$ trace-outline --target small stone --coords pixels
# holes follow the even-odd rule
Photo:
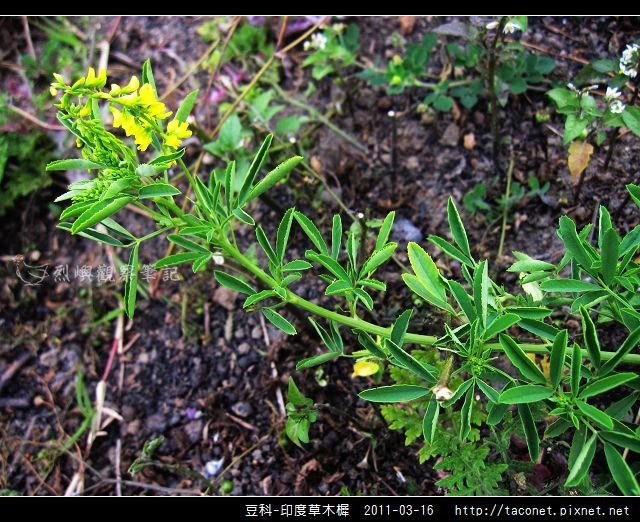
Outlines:
[[[140,430],[141,421],[139,419],[135,419],[127,424],[127,434],[132,435],[136,435]]]
[[[151,415],[147,418],[145,422],[146,426],[150,431],[157,432],[161,432],[165,430],[167,426],[167,422],[165,416],[159,413]]]
[[[254,339],[260,339],[262,336],[262,330],[260,326],[256,326],[252,329],[251,334],[251,338]]]
[[[457,146],[460,138],[460,128],[454,123],[450,123],[446,128],[444,133],[440,139],[440,143],[446,146],[455,147]]]
[[[238,367],[242,370],[246,370],[250,366],[256,362],[258,357],[255,352],[251,352],[246,355],[239,357],[237,361]]]
[[[184,431],[188,439],[191,443],[195,443],[201,440],[202,433],[203,427],[203,421],[200,419],[187,423],[184,427]]]
[[[251,415],[253,411],[251,405],[245,402],[238,402],[231,407],[232,412],[239,417],[245,418]]]
[[[246,354],[251,351],[251,345],[248,343],[241,343],[237,348],[238,353],[242,355]]]
[[[121,409],[121,414],[122,416],[126,422],[130,422],[134,420],[136,416],[136,409],[129,405],[124,405]]]
[[[220,286],[214,292],[212,297],[213,301],[229,311],[233,311],[235,308],[235,301],[237,293],[232,291],[226,287]]]

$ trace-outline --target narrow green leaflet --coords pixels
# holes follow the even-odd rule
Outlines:
[[[390,340],[386,338],[385,342],[385,346],[400,366],[401,365],[419,377],[425,380],[431,384],[436,384],[437,380],[436,376],[437,372],[436,367],[422,363],[417,360],[407,352]]]
[[[72,226],[71,233],[75,234],[98,223],[104,219],[114,214],[136,198],[130,196],[124,196],[111,199],[98,201],[86,209],[76,220]]]
[[[635,348],[640,340],[640,326],[630,333],[618,350],[615,353],[611,359],[601,366],[598,372],[598,376],[607,376],[616,366],[622,362],[623,358]]]
[[[478,317],[471,297],[467,293],[462,285],[456,281],[452,280],[448,280],[448,284],[452,294],[463,312],[466,315],[469,322],[473,322]]]
[[[620,447],[627,448],[636,453],[640,453],[640,438],[636,435],[634,436],[627,434],[614,431],[601,431],[600,434],[601,438]]]
[[[125,312],[130,319],[134,316],[137,295],[138,279],[138,258],[139,244],[137,241],[132,248],[129,259],[124,291],[124,298]]]
[[[403,312],[396,320],[393,325],[392,330],[390,335],[390,339],[393,343],[399,347],[402,347],[404,343],[404,337],[408,329],[409,324],[413,311],[412,309],[408,309]]]
[[[266,159],[270,147],[273,139],[273,134],[268,134],[253,160],[245,177],[242,186],[240,190],[238,200],[242,206],[249,198],[248,196],[253,186],[256,175]]]
[[[524,385],[509,388],[505,390],[500,394],[499,401],[504,404],[519,404],[537,402],[550,397],[553,392],[550,388],[536,385]]]
[[[578,344],[574,343],[572,351],[571,364],[571,374],[570,378],[571,388],[571,392],[574,397],[578,395],[580,384],[581,377],[582,357],[582,353],[580,348]]]
[[[589,439],[582,447],[570,469],[570,472],[565,483],[565,487],[574,487],[578,485],[587,474],[593,460],[596,449],[597,435],[593,434]]]
[[[46,167],[46,171],[75,170],[80,170],[103,169],[107,167],[105,164],[99,163],[84,159],[66,159],[62,160],[57,160],[49,163]]]
[[[550,361],[550,378],[553,389],[556,389],[559,385],[562,379],[566,355],[566,351],[568,340],[568,330],[564,329],[557,334],[554,340],[551,352]]]
[[[272,264],[277,265],[277,258],[276,254],[271,245],[264,231],[261,226],[256,226],[256,237],[259,244],[267,256],[269,260]]]
[[[237,292],[242,293],[249,295],[255,294],[256,292],[252,287],[240,279],[224,272],[218,271],[214,271],[214,277],[221,285],[226,287],[232,290]]]
[[[96,241],[102,243],[112,246],[119,247],[123,247],[126,245],[124,243],[108,234],[100,232],[92,228],[88,228],[78,233],[81,237],[85,237]],[[70,232],[72,227],[71,223],[66,222],[62,222],[57,225],[57,228]]]
[[[262,312],[265,318],[271,322],[276,327],[284,332],[289,335],[296,335],[297,332],[294,326],[281,315],[273,310],[268,308],[264,308]]]
[[[197,100],[199,91],[198,89],[192,91],[185,97],[180,106],[176,112],[175,118],[180,122],[185,122],[192,110]]]
[[[242,209],[238,207],[238,208],[233,209],[232,213],[238,220],[247,225],[251,226],[255,226],[255,222],[253,218],[246,212]]]
[[[489,400],[490,402],[495,403],[499,402],[499,392],[482,380],[480,379],[476,379],[476,383],[481,390]]]
[[[361,331],[355,331],[358,335],[358,342],[368,351],[373,355],[381,359],[385,359],[388,357],[383,350],[378,346],[367,332]]]
[[[472,258],[469,247],[468,240],[465,229],[455,204],[452,197],[449,197],[447,207],[448,219],[449,225],[454,241],[466,256],[470,259]]]
[[[301,370],[306,369],[320,365],[337,358],[341,355],[336,352],[329,352],[318,355],[306,358],[299,361],[296,365],[296,370]]]
[[[604,283],[609,286],[613,281],[616,274],[617,267],[619,240],[618,235],[614,229],[610,228],[605,232],[602,247],[602,267],[601,271]]]
[[[258,197],[267,191],[292,171],[303,159],[301,156],[296,156],[286,160],[271,171],[260,181],[254,186],[242,202],[242,204]]]
[[[397,243],[388,243],[379,250],[375,250],[363,265],[360,273],[360,277],[373,273],[377,268],[388,260],[393,254],[397,247]]]
[[[559,224],[559,229],[558,234],[563,241],[567,250],[571,255],[585,271],[589,272],[592,265],[592,261],[585,248],[582,241],[577,234],[575,223],[567,216],[561,216]]]
[[[514,314],[508,313],[507,314],[497,317],[486,329],[483,335],[483,339],[487,340],[491,339],[501,332],[509,328],[520,321],[520,317]]]
[[[247,298],[243,304],[243,308],[249,308],[259,302],[274,296],[276,295],[274,291],[270,290],[264,290],[251,295]]]
[[[530,273],[540,271],[551,271],[555,269],[555,265],[550,263],[534,259],[527,255],[521,252],[514,251],[513,254],[518,260],[507,269],[507,272],[525,272]]]
[[[276,242],[276,256],[281,264],[283,261],[290,233],[294,213],[294,209],[290,208],[285,213],[278,227]]]
[[[475,265],[472,259],[471,259],[464,254],[456,247],[444,239],[434,235],[432,235],[427,239],[431,242],[452,258],[456,260],[470,268],[475,268]]]
[[[636,496],[640,495],[640,487],[634,473],[621,455],[612,445],[605,443],[604,448],[607,463],[613,478],[623,495],[628,496]]]
[[[168,240],[187,250],[200,252],[203,254],[209,254],[210,252],[207,248],[199,244],[180,235],[176,234],[171,234],[167,236]]]
[[[460,411],[461,413],[461,424],[460,428],[459,437],[462,441],[466,440],[470,432],[471,428],[471,410],[473,406],[474,398],[474,387],[470,386],[467,392],[462,406]]]
[[[500,343],[506,354],[512,363],[525,378],[533,382],[544,384],[546,383],[546,379],[543,373],[538,367],[526,354],[514,340],[505,334],[500,334],[499,339]]]
[[[517,408],[527,443],[531,462],[537,462],[539,455],[539,438],[534,419],[528,404],[518,404]]]
[[[423,420],[423,435],[426,442],[432,444],[436,432],[440,406],[439,402],[433,397],[429,401]]]
[[[294,217],[307,236],[318,250],[322,254],[327,255],[329,254],[327,245],[324,239],[315,224],[303,214],[297,211],[294,212]]]
[[[583,307],[580,308],[580,313],[582,317],[582,324],[584,341],[588,351],[591,360],[595,368],[599,368],[601,363],[600,347],[596,329],[587,309]]]
[[[583,399],[601,394],[607,391],[618,387],[637,378],[637,373],[626,372],[628,373],[621,373],[612,375],[592,381],[586,386],[578,396]]]
[[[332,225],[332,235],[331,254],[331,258],[337,261],[340,252],[342,236],[342,223],[340,215],[336,214],[333,218]]]
[[[545,281],[540,284],[541,288],[547,292],[566,293],[576,293],[593,291],[597,291],[601,290],[601,287],[595,284],[579,280],[569,279],[555,279]]]
[[[186,263],[194,261],[200,257],[201,257],[202,253],[198,252],[184,252],[182,253],[170,255],[157,261],[154,265],[155,269],[159,269]]]
[[[474,273],[473,286],[473,295],[476,311],[481,321],[482,325],[486,325],[488,309],[488,301],[490,282],[488,275],[488,264],[486,260],[481,262]]]
[[[437,267],[429,254],[424,251],[417,243],[410,242],[408,246],[408,253],[410,262],[415,275],[409,274],[403,274],[402,276],[405,283],[413,292],[432,304],[440,308],[447,310],[451,310],[446,299],[446,287],[442,280],[440,273]]]
[[[361,399],[373,402],[385,402],[383,403],[406,402],[421,398],[431,393],[430,389],[414,385],[399,385],[383,386],[362,391],[358,394]]]
[[[577,400],[576,404],[581,412],[590,419],[597,424],[603,428],[609,430],[613,430],[613,420],[608,415],[597,408],[581,400]]]
[[[390,235],[394,220],[395,216],[395,211],[390,211],[387,215],[384,220],[379,231],[375,246],[376,251],[380,250],[386,245]]]
[[[286,263],[282,268],[283,271],[303,271],[308,269],[312,267],[311,264],[303,260],[296,260]]]
[[[345,281],[350,281],[350,278],[346,271],[331,257],[326,256],[322,254],[318,254],[312,251],[307,251],[305,254],[306,257],[312,261],[319,263],[323,266],[336,277]]]

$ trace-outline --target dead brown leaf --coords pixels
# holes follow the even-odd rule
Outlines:
[[[316,156],[312,156],[310,160],[310,165],[314,171],[318,173],[322,173],[322,165],[318,157]]]
[[[591,156],[594,150],[593,146],[587,142],[580,141],[578,140],[573,142],[569,148],[568,159],[568,164],[574,187],[578,184],[581,175],[589,164]]]

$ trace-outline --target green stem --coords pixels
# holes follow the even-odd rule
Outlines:
[[[506,232],[507,217],[509,208],[509,199],[511,186],[512,176],[514,165],[514,157],[512,152],[507,174],[507,178],[504,204],[502,220],[500,240],[497,255],[498,260],[501,258],[503,249]]]

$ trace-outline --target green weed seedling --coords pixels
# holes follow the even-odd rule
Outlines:
[[[520,288],[510,292],[490,277],[489,261],[476,259],[456,205],[450,197],[446,210],[451,238],[429,236],[429,243],[461,266],[460,279],[446,278],[424,246],[411,241],[406,249],[411,267],[401,278],[423,310],[432,309],[442,328],[437,336],[415,332],[414,309],[403,310],[391,325],[366,321],[365,312],[376,309],[387,286],[378,274],[399,246],[390,240],[395,214],[386,215],[373,242],[361,244],[360,235],[336,214],[325,232],[300,210],[288,208],[271,238],[252,216],[253,201],[286,177],[303,159],[293,156],[261,175],[268,164],[272,136],[268,135],[245,170],[231,159],[221,176],[202,177],[185,166],[181,141],[191,134],[186,119],[196,98],[190,93],[174,115],[157,99],[150,62],[145,63],[140,80],[133,78],[127,86],[105,91],[106,75],[93,72],[71,84],[58,74],[52,88],[60,95],[58,119],[77,138],[82,158],[52,162],[48,170],[87,169],[93,178],[73,185],[61,199],[73,201],[61,215],[60,228],[129,251],[130,276],[125,287],[125,312],[133,317],[137,292],[138,252],[148,238],[167,233],[179,251],[156,262],[156,268],[189,264],[193,271],[207,270],[215,255],[243,273],[213,270],[215,281],[245,296],[244,309],[261,314],[277,328],[292,336],[298,331],[283,311],[286,304],[306,312],[324,347],[322,353],[308,353],[296,366],[311,384],[316,367],[343,358],[372,363],[389,377],[358,394],[362,400],[389,405],[406,405],[407,420],[396,410],[386,409],[387,419],[424,440],[424,457],[445,456],[439,465],[453,474],[441,484],[452,492],[471,493],[498,491],[505,471],[504,452],[486,450],[493,442],[483,437],[491,428],[512,430],[514,411],[532,463],[539,461],[542,445],[551,447],[567,437],[572,441],[565,487],[587,490],[593,461],[606,461],[614,481],[609,489],[629,496],[640,493],[635,472],[623,457],[624,450],[640,451],[639,431],[628,415],[637,403],[639,378],[630,368],[640,363],[640,356],[634,352],[640,340],[640,269],[635,260],[640,241],[640,225],[623,236],[614,228],[607,208],[600,207],[595,244],[590,243],[591,224],[580,231],[569,217],[560,217],[558,234],[567,252],[555,265],[515,252],[516,262],[507,270],[520,274]],[[287,433],[297,444],[309,439],[309,427],[317,415],[311,399],[305,398],[290,380]],[[142,207],[155,222],[156,230],[143,237],[135,237],[116,220],[127,204]],[[331,303],[325,307],[296,294],[297,283],[313,274]],[[236,240],[235,229],[250,226],[267,262],[246,254]],[[139,151],[152,153],[143,160],[101,120],[100,105],[105,104],[114,116],[114,125],[133,138]],[[174,184],[167,169],[175,165],[182,169],[193,193],[183,210],[175,201],[184,195]],[[303,258],[292,257],[289,245],[294,227],[302,232],[308,247]],[[567,326],[571,315],[582,325],[581,335],[570,337]],[[640,207],[640,186],[628,185],[632,199]],[[624,341],[617,345],[608,334],[614,328],[623,333]],[[482,491],[473,486],[479,476],[491,478]],[[470,458],[470,441],[486,459]],[[613,390],[624,399],[608,404],[608,392]],[[535,362],[536,355],[546,362],[546,371]],[[355,336],[360,347],[346,341],[346,336]]]

